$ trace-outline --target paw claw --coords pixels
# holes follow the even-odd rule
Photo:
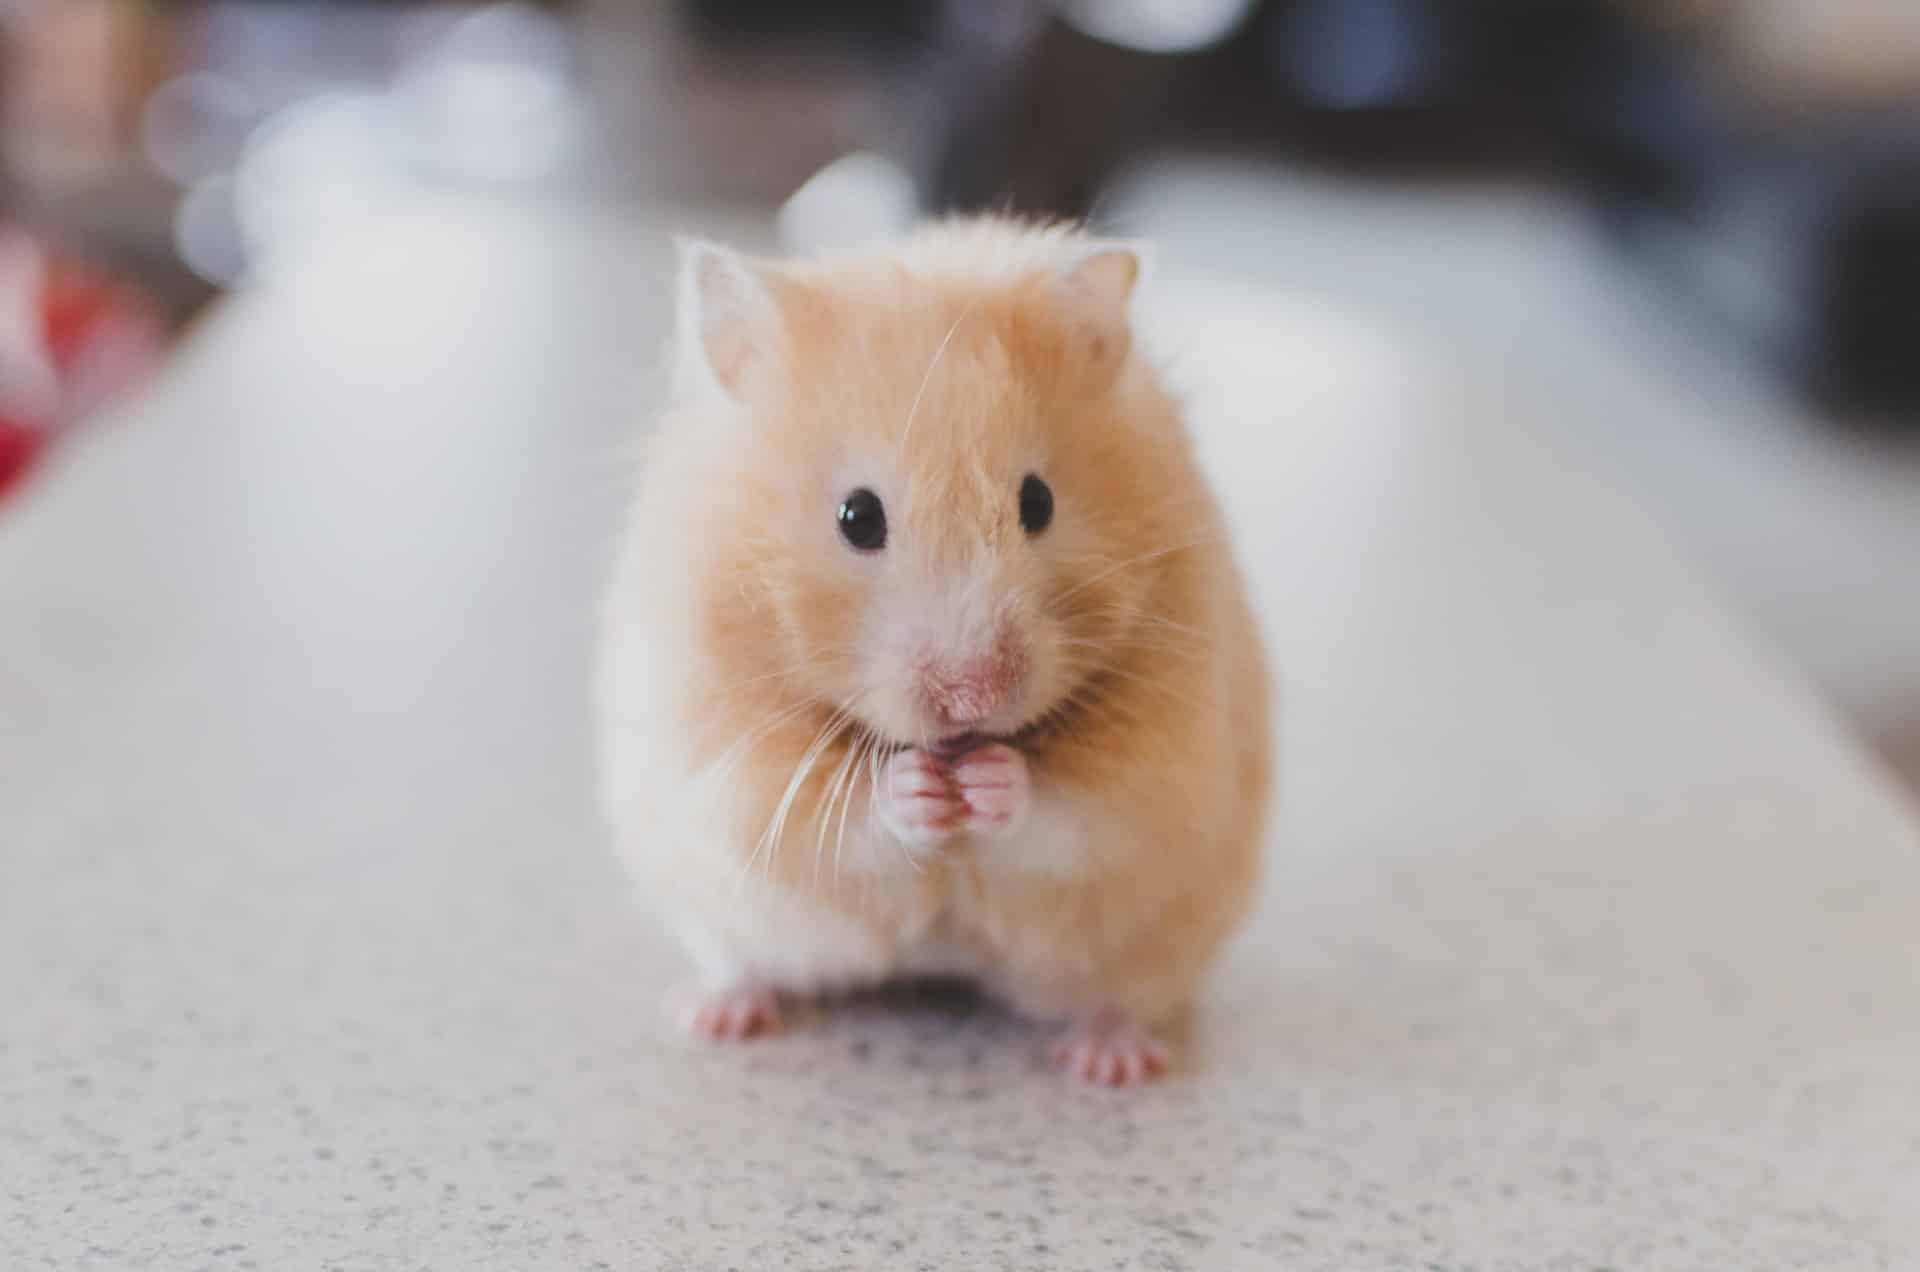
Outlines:
[[[959,827],[967,809],[941,761],[921,750],[907,750],[890,757],[880,776],[877,794],[880,819],[899,839],[918,846],[938,844]]]
[[[966,807],[966,828],[980,833],[1005,834],[1017,828],[1029,805],[1030,781],[1025,757],[1017,750],[1003,744],[993,744],[965,754],[952,764],[952,778]]]
[[[737,985],[715,990],[695,991],[682,994],[678,1013],[689,1034],[710,1041],[740,1041],[779,1032],[781,1024],[778,1000],[772,991],[759,986]]]
[[[1168,1070],[1169,1056],[1165,1045],[1130,1023],[1102,1019],[1077,1030],[1056,1044],[1051,1052],[1054,1064],[1070,1076],[1084,1083],[1116,1088],[1139,1085],[1162,1075]]]

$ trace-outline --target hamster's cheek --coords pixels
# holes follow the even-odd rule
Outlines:
[[[792,569],[777,580],[772,590],[779,615],[779,628],[792,648],[788,652],[794,665],[806,667],[819,677],[842,678],[865,662],[861,652],[866,643],[862,620],[867,601],[858,581],[832,569]]]
[[[1029,722],[1058,706],[1062,698],[1069,693],[1087,666],[1098,661],[1099,651],[1091,637],[1076,632],[1071,624],[1051,613],[1044,612],[1028,621],[1024,635],[1027,652],[1027,673],[1020,706]]]
[[[922,728],[918,714],[911,669],[898,647],[883,634],[864,628],[851,628],[838,646],[842,652],[833,660],[839,678],[832,699],[877,734],[892,741],[906,741],[919,736]]]

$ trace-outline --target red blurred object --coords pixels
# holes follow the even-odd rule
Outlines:
[[[31,467],[44,445],[45,432],[10,419],[0,418],[0,495],[4,495]]]
[[[15,316],[0,337],[0,371],[10,371],[16,380],[0,405],[0,499],[19,485],[57,435],[78,419],[135,385],[158,360],[166,334],[157,307],[141,292],[100,269],[49,252],[16,236],[7,245],[10,258],[0,285],[13,293],[0,299]]]

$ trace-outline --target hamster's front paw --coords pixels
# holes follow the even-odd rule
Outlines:
[[[781,1031],[781,1020],[778,999],[771,990],[757,984],[742,983],[718,987],[684,987],[669,994],[667,1008],[689,1034],[710,1041],[738,1041]]]
[[[968,816],[968,808],[944,765],[936,757],[915,748],[893,754],[881,771],[877,795],[877,813],[883,824],[897,837],[913,847],[932,847],[946,840],[960,828]]]
[[[1056,1044],[1052,1054],[1055,1065],[1071,1076],[1087,1084],[1115,1087],[1138,1085],[1163,1075],[1169,1067],[1169,1053],[1164,1044],[1123,1016],[1104,1013],[1071,1031]]]
[[[968,753],[954,762],[951,770],[952,778],[966,807],[965,828],[972,832],[993,836],[1005,836],[1017,830],[1024,819],[1029,804],[1030,782],[1027,764],[1023,754],[1012,747],[997,743]]]

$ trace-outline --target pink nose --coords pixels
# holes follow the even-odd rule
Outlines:
[[[971,725],[981,723],[1006,704],[1020,684],[1026,670],[1024,654],[1008,640],[1001,639],[990,654],[951,664],[932,664],[924,672],[923,688],[929,704],[946,722],[957,725]]]

